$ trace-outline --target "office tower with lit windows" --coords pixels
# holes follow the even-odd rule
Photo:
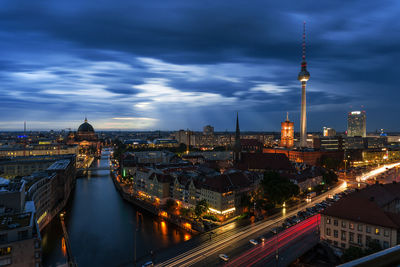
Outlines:
[[[352,111],[348,113],[347,132],[347,136],[349,137],[353,137],[357,136],[366,137],[366,112],[364,111]]]
[[[294,122],[289,121],[288,113],[285,121],[281,123],[281,147],[291,148],[294,144]]]

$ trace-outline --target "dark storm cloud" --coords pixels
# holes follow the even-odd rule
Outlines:
[[[348,108],[363,105],[377,113],[391,111],[386,117],[395,117],[390,106],[398,96],[399,70],[397,66],[400,22],[397,18],[400,6],[395,0],[382,3],[374,1],[348,1],[341,3],[330,1],[250,1],[103,1],[42,1],[10,0],[0,2],[0,81],[1,111],[11,115],[5,120],[34,119],[25,114],[41,115],[43,120],[55,121],[58,115],[70,120],[90,112],[102,127],[105,121],[119,116],[144,117],[153,123],[143,126],[169,129],[191,127],[200,128],[203,123],[211,123],[222,129],[234,127],[225,118],[231,112],[239,110],[244,113],[245,127],[257,129],[278,129],[282,112],[291,111],[297,126],[300,97],[300,91],[296,76],[300,67],[302,21],[307,20],[307,56],[311,77],[308,88],[309,126],[316,131],[329,122],[342,130],[346,127],[341,118],[321,122],[320,114],[345,114]],[[375,119],[367,124],[374,128],[387,127]],[[208,117],[210,109],[221,115]],[[190,107],[191,113],[182,112]]]

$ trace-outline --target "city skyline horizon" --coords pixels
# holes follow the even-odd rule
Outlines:
[[[89,3],[73,0],[67,4],[57,3],[44,4],[23,0],[17,5],[7,0],[3,4],[2,15],[0,77],[1,114],[7,114],[0,123],[0,129],[20,129],[19,121],[32,121],[37,129],[68,128],[83,114],[88,114],[99,129],[162,129],[195,128],[199,125],[211,124],[223,129],[231,129],[230,114],[238,110],[242,116],[242,129],[267,130],[278,130],[285,113],[289,111],[297,129],[300,123],[301,88],[297,80],[302,49],[302,22],[307,21],[307,69],[313,76],[307,83],[307,126],[311,131],[326,126],[339,130],[345,129],[346,113],[352,109],[366,108],[368,112],[368,129],[386,128],[390,131],[399,131],[396,121],[399,76],[396,60],[400,40],[396,34],[397,18],[396,8],[356,1],[346,6],[307,2],[302,5],[282,3],[270,5],[260,1],[247,6],[239,1],[211,3],[204,5],[171,1],[156,8],[152,3],[102,3],[95,8]],[[149,20],[149,13],[155,20]]]

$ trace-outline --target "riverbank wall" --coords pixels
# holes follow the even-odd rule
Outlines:
[[[197,229],[191,225],[191,227],[185,227],[185,221],[181,221],[183,220],[178,216],[173,216],[169,215],[165,217],[166,216],[160,216],[160,215],[162,211],[161,209],[151,204],[141,200],[124,191],[121,185],[117,180],[114,173],[112,171],[111,174],[112,180],[113,182],[115,187],[123,199],[128,202],[158,217],[160,217],[164,220],[177,226],[193,234],[196,234],[200,232],[204,232],[205,231],[201,229]]]

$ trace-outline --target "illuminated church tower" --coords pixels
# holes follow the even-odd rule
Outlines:
[[[287,114],[286,121],[282,122],[281,125],[281,142],[280,146],[283,147],[289,148],[293,147],[294,143],[294,122],[289,121],[288,112]]]

